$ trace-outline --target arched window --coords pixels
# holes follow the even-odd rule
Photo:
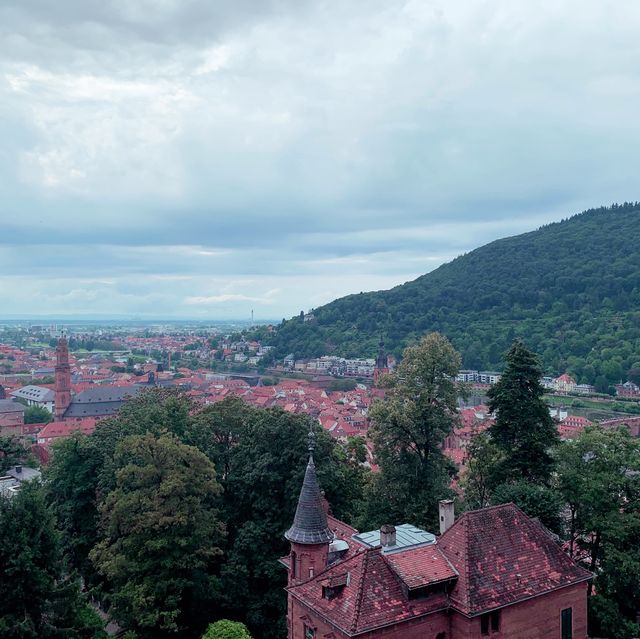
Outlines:
[[[292,550],[290,554],[290,569],[292,578],[297,578],[297,559],[296,552]]]

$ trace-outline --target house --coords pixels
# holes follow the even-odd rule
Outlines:
[[[27,403],[27,406],[36,406],[47,409],[50,413],[54,413],[55,392],[46,386],[34,385],[28,385],[17,389],[11,393],[12,397]]]
[[[9,399],[2,399],[0,402],[0,434],[21,434],[24,423],[24,412],[25,408],[23,404]]]
[[[571,376],[567,374],[563,374],[555,380],[555,390],[560,393],[571,393],[575,392],[576,388],[576,382]]]
[[[312,455],[310,455],[293,523],[285,535],[290,544],[290,554],[280,560],[288,568],[288,603],[287,622],[289,639],[425,639],[587,639],[587,586],[592,574],[575,563],[543,526],[528,517],[512,503],[465,513],[454,522],[453,501],[440,502],[440,537],[407,523],[361,533],[332,517],[319,489]]]

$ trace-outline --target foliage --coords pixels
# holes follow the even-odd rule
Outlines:
[[[464,474],[461,479],[461,486],[464,491],[464,505],[466,509],[479,509],[489,506],[491,502],[494,470],[502,460],[502,454],[500,450],[491,440],[487,433],[481,433],[473,437],[467,449],[467,462]]]
[[[307,433],[312,429],[317,433],[316,454],[319,480],[336,515],[348,521],[353,519],[357,505],[361,502],[365,471],[350,454],[333,440],[308,415],[293,415],[279,409],[263,410],[250,407],[235,397],[204,408],[194,419],[193,432],[203,438],[198,444],[215,463],[223,489],[223,515],[228,527],[228,541],[221,573],[222,607],[227,616],[243,619],[254,635],[265,639],[281,637],[285,631],[286,605],[283,588],[286,584],[286,572],[277,563],[277,558],[287,554],[289,546],[282,535],[291,523],[304,473],[307,456]]]
[[[607,620],[612,613],[632,624],[635,620],[635,612],[640,606],[640,440],[631,436],[627,429],[609,430],[594,426],[586,429],[576,440],[563,443],[558,452],[558,489],[569,509],[569,532],[570,554],[577,555],[583,551],[590,559],[589,568],[596,573],[595,590],[600,601],[593,603],[591,623],[605,637],[634,636],[630,634],[616,635]]]
[[[329,384],[327,390],[332,391],[350,391],[354,390],[357,386],[357,381],[353,379],[333,379]]]
[[[45,487],[48,502],[55,513],[57,526],[62,538],[62,543],[68,563],[80,573],[89,584],[95,583],[92,564],[88,559],[89,552],[98,540],[97,528],[98,516],[96,502],[96,492],[99,473],[102,467],[102,457],[95,445],[94,439],[77,432],[53,445],[51,462],[44,469]]]
[[[159,437],[148,434],[128,437],[119,443],[115,451],[116,487],[100,501],[99,508],[105,536],[89,554],[98,570],[112,586],[111,600],[115,617],[127,627],[131,627],[142,637],[161,637],[178,631],[188,636],[191,625],[200,615],[202,604],[211,603],[213,587],[212,575],[214,563],[221,553],[219,546],[224,532],[217,510],[220,489],[212,463],[197,449],[180,443],[174,435],[166,434]]]
[[[37,406],[30,406],[24,410],[24,424],[32,424],[49,423],[54,418],[50,411],[43,407]]]
[[[201,639],[251,639],[251,636],[248,630],[244,624],[227,620],[222,620],[210,625]]]
[[[16,465],[23,464],[32,458],[30,453],[21,439],[13,435],[0,436],[0,474],[4,474],[7,470]]]
[[[216,499],[217,519],[227,525],[227,537],[217,543],[224,554],[213,562],[215,580],[206,605],[181,605],[193,621],[180,636],[200,636],[208,622],[224,616],[245,622],[254,636],[269,639],[282,637],[286,615],[286,572],[276,561],[289,550],[282,533],[290,526],[306,464],[308,431],[314,429],[317,434],[316,457],[320,482],[338,517],[353,521],[361,501],[368,471],[360,464],[366,454],[359,438],[343,446],[332,439],[310,416],[289,414],[279,409],[264,410],[251,407],[234,397],[201,409],[184,395],[164,389],[149,389],[124,405],[117,415],[99,422],[94,433],[87,437],[78,434],[56,446],[46,475],[48,498],[58,518],[70,561],[97,592],[102,592],[105,602],[124,609],[121,619],[129,614],[129,599],[152,581],[158,586],[170,584],[175,575],[158,570],[151,558],[129,560],[130,553],[143,546],[133,542],[125,546],[113,529],[120,520],[125,528],[137,524],[146,531],[160,510],[144,513],[142,497],[158,497],[157,507],[172,504],[173,495],[155,494],[150,486],[133,487],[141,470],[123,475],[123,468],[137,467],[139,438],[149,442],[172,438],[171,448],[195,447],[215,465],[217,481],[225,490]],[[125,624],[143,638],[148,631],[139,626],[144,614]],[[125,516],[127,506],[135,504],[139,500],[141,512]],[[94,547],[92,555],[102,571],[97,574],[87,556]],[[101,504],[103,528],[98,528],[97,501]],[[155,602],[148,600],[150,609],[157,610]],[[188,544],[191,534],[183,533]],[[150,466],[140,461],[142,469]]]
[[[617,383],[640,358],[640,264],[637,259],[637,248],[640,243],[640,205],[631,203],[587,211],[561,222],[543,226],[537,231],[495,241],[460,257],[415,280],[386,291],[352,294],[314,310],[315,322],[302,322],[296,317],[279,326],[272,342],[280,359],[292,352],[298,359],[332,353],[348,357],[375,354],[380,334],[395,355],[428,330],[445,334],[462,354],[465,368],[494,369],[500,366],[500,355],[517,336],[524,337],[534,350],[540,353],[544,372],[555,375],[568,371],[580,382],[591,383],[602,374],[610,384]]]
[[[72,639],[101,639],[107,635],[102,631],[102,622],[82,598],[77,581],[63,573],[59,540],[51,510],[46,505],[42,489],[38,482],[32,481],[23,484],[15,497],[0,497],[0,564],[2,571],[0,582],[0,636],[6,639],[51,639],[61,637]]]
[[[384,379],[388,389],[385,399],[374,404],[370,412],[372,426],[370,430],[380,471],[372,480],[363,519],[366,525],[378,525],[392,521],[410,521],[419,526],[433,528],[437,521],[437,501],[451,494],[448,488],[454,469],[441,450],[442,444],[458,419],[456,409],[459,390],[454,380],[460,364],[460,357],[445,337],[435,333],[425,336],[417,345],[406,348],[401,363],[394,372]]]
[[[539,483],[548,482],[553,466],[553,459],[549,450],[558,440],[557,430],[543,399],[544,389],[540,383],[541,371],[535,354],[526,348],[522,341],[515,339],[505,357],[506,367],[501,379],[491,387],[488,393],[489,400],[488,407],[490,411],[496,413],[496,420],[489,430],[492,441],[502,454],[502,458],[494,468],[494,484],[523,479]]]
[[[513,502],[529,516],[538,520],[551,531],[558,534],[562,532],[562,524],[560,514],[563,504],[559,494],[547,486],[532,483],[525,480],[520,480],[501,484],[494,489],[491,496],[491,504],[500,504]]]

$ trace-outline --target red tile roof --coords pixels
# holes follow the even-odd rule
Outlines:
[[[311,580],[288,589],[291,594],[325,618],[332,624],[348,634],[357,634],[383,626],[412,619],[449,606],[445,593],[435,594],[425,599],[407,600],[400,581],[378,548],[364,549],[349,558],[331,567]],[[349,575],[348,583],[335,598],[327,599],[322,597],[322,586],[346,573]]]
[[[457,578],[458,573],[436,544],[420,548],[410,549],[385,556],[386,559],[401,579],[410,589],[423,587],[432,584]]]
[[[464,513],[441,537],[438,544],[460,575],[451,597],[454,606],[465,614],[475,614],[547,592],[591,578],[590,573],[573,562],[562,550],[550,533],[538,523],[527,516],[512,503]]]

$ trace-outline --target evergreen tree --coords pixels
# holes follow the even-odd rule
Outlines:
[[[502,460],[495,466],[494,477],[494,484],[523,479],[537,483],[548,483],[553,467],[553,458],[550,451],[559,440],[556,427],[543,399],[544,390],[540,382],[542,372],[537,358],[520,339],[515,339],[505,356],[505,369],[500,379],[488,392],[489,401],[488,406],[490,411],[495,412],[497,421],[488,429],[493,442],[502,454]]]
[[[455,468],[442,452],[442,443],[458,421],[457,400],[459,389],[454,381],[460,365],[460,356],[445,337],[437,333],[431,333],[423,338],[418,344],[405,349],[402,361],[395,371],[386,377],[387,393],[384,400],[376,402],[370,412],[372,423],[371,433],[380,470],[372,479],[362,523],[366,526],[378,526],[382,523],[410,521],[416,525],[433,528],[437,522],[438,500],[450,496],[449,484]]]
[[[102,630],[103,624],[97,615],[82,598],[78,581],[64,573],[61,558],[59,537],[55,529],[53,516],[45,501],[42,488],[38,482],[33,481],[22,485],[19,492],[14,497],[0,496],[0,635],[5,639],[50,639],[62,637],[66,639],[100,639],[107,636]]]

